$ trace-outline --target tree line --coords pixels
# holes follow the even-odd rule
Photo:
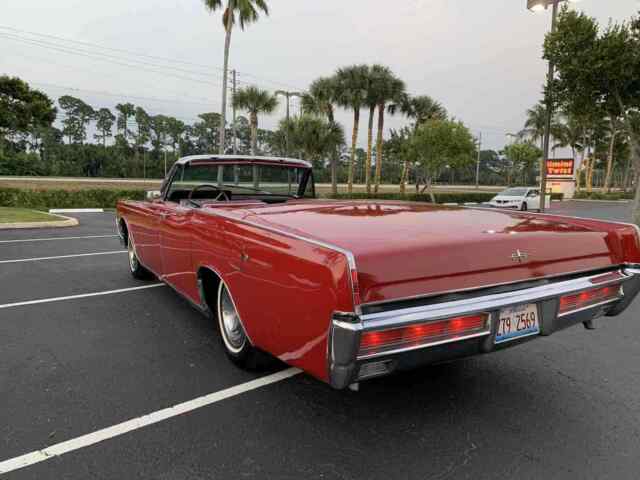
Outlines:
[[[233,106],[246,115],[225,126],[225,153],[252,154],[301,157],[313,162],[318,181],[331,181],[337,193],[337,182],[347,180],[349,193],[355,182],[366,184],[368,192],[376,193],[381,182],[400,183],[403,189],[410,177],[429,185],[440,177],[444,169],[469,167],[475,160],[475,141],[469,131],[460,121],[448,118],[445,107],[428,96],[408,96],[403,83],[386,67],[379,65],[357,65],[338,69],[334,75],[317,79],[302,96],[302,114],[282,120],[275,130],[259,128],[259,117],[274,112],[280,99],[273,93],[251,86],[237,90],[232,99]],[[220,148],[221,113],[209,112],[198,115],[198,121],[188,124],[172,116],[148,113],[143,107],[128,103],[118,103],[113,111],[106,107],[96,107],[77,97],[66,95],[59,98],[56,104],[43,93],[32,88],[21,79],[0,76],[0,98],[3,114],[0,133],[0,173],[16,175],[104,176],[123,177],[161,177],[164,173],[166,159],[169,167],[179,156],[217,152]],[[353,112],[354,125],[349,146],[345,140],[344,128],[334,119],[336,108],[348,108]],[[390,139],[384,139],[385,117],[401,113],[411,120],[411,126],[391,133]],[[358,147],[359,117],[362,109],[368,112],[366,150]],[[420,151],[419,142],[433,136],[428,155]],[[472,173],[470,168],[461,177]]]

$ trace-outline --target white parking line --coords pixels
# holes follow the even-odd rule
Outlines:
[[[75,438],[7,460],[0,462],[0,475],[32,465],[124,434],[168,419],[224,400],[231,397],[272,384],[282,381],[296,375],[302,371],[296,368],[288,368],[288,369],[194,399],[189,401],[139,417]]]
[[[80,254],[75,254],[58,256],[44,257],[37,257],[20,259],[6,260],[0,260],[0,264],[16,263],[29,262],[51,260],[72,258],[81,257],[103,255],[108,255],[128,253],[126,250],[117,250],[119,251],[96,252]]]
[[[163,283],[155,283],[155,284],[105,291],[82,294],[60,297],[56,297],[34,300],[6,304],[0,305],[0,309],[4,309],[8,308],[55,302],[101,296],[128,292],[159,287],[166,285]]]
[[[45,241],[66,240],[86,239],[105,238],[117,237],[119,235],[113,234],[107,235],[97,235],[81,236],[59,237],[35,238],[26,239],[4,240],[0,240],[0,244],[14,243],[35,242]]]

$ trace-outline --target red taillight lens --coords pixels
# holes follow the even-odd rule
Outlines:
[[[576,294],[567,295],[560,298],[560,303],[559,314],[564,314],[604,302],[614,300],[621,297],[621,289],[620,285],[613,285],[600,288],[589,290]]]
[[[416,347],[443,340],[453,339],[488,330],[487,319],[487,314],[478,315],[455,318],[439,321],[412,325],[404,327],[378,331],[364,332],[361,336],[360,343],[359,356],[366,356],[400,348]]]

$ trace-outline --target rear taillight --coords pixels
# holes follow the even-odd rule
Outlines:
[[[579,310],[618,299],[622,296],[622,287],[618,284],[585,291],[577,294],[566,295],[560,298],[559,315],[566,314]]]
[[[436,343],[458,339],[475,334],[489,332],[488,314],[475,315],[448,319],[439,321],[417,324],[385,330],[362,332],[358,357],[362,358],[382,353],[425,346]]]

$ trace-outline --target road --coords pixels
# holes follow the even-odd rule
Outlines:
[[[640,459],[640,300],[622,316],[603,319],[601,328],[591,332],[577,327],[509,350],[363,383],[359,392],[336,391],[301,373],[251,390],[254,379],[273,379],[279,370],[251,374],[235,368],[226,359],[213,325],[167,287],[132,279],[113,229],[113,215],[109,213],[77,215],[82,225],[67,229],[0,232],[0,395],[0,470],[12,465],[5,479],[201,479],[234,478],[307,479],[542,479],[638,479]],[[553,203],[555,213],[623,220],[629,215],[629,204]],[[165,411],[161,419],[145,415],[186,402],[185,412]],[[62,449],[61,455],[50,458],[38,451],[50,445]],[[26,454],[24,469],[10,462]],[[205,397],[203,405],[193,401]]]

